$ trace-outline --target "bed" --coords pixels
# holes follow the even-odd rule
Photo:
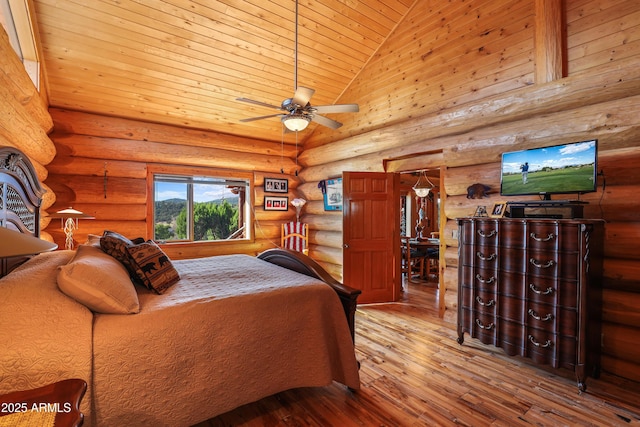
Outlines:
[[[96,241],[80,246],[77,251],[60,250],[36,255],[22,263],[0,280],[0,394],[37,387],[68,378],[81,378],[89,384],[81,406],[86,425],[108,426],[119,425],[188,426],[281,391],[301,387],[326,386],[336,381],[353,390],[359,389],[358,365],[353,346],[353,319],[359,292],[337,282],[316,263],[303,254],[281,249],[268,250],[256,257],[245,255],[229,255],[206,258],[170,261],[180,279],[161,294],[141,286],[132,286],[136,294],[113,299],[126,310],[115,314],[102,308],[105,297],[94,305],[69,291],[60,275],[82,264],[81,286],[122,274]],[[2,191],[2,224],[38,236],[38,206],[42,192],[29,161],[18,150],[0,148],[0,184]],[[35,203],[25,194],[39,194]],[[10,203],[6,202],[8,191],[12,194]]]

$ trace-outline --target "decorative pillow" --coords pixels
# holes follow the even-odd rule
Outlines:
[[[125,314],[138,313],[140,309],[138,297],[128,273],[122,264],[96,246],[88,245],[80,245],[75,255],[69,263],[60,267],[57,278],[58,286],[62,292],[81,303],[94,312],[113,314]]]
[[[126,246],[126,249],[130,256],[138,277],[147,288],[154,290],[157,294],[162,294],[173,285],[179,281],[179,274],[166,254],[153,241],[149,240],[147,242],[135,245]]]
[[[85,243],[86,245],[90,245],[100,247],[100,240],[102,236],[92,234],[88,234],[87,239],[87,240]]]
[[[132,279],[135,283],[144,284],[139,279],[129,254],[126,249],[129,246],[144,242],[144,239],[140,238],[134,239],[133,241],[113,231],[105,230],[101,239],[100,240],[100,248],[106,253],[122,263],[129,273]]]

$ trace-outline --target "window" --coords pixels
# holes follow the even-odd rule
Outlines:
[[[248,239],[250,235],[248,224],[250,200],[250,178],[207,175],[195,175],[160,173],[152,173],[153,189],[153,240],[164,242],[177,242],[222,241]]]

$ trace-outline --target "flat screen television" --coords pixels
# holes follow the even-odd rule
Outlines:
[[[506,196],[535,195],[543,196],[543,200],[551,200],[551,195],[558,194],[580,194],[596,191],[597,181],[597,139],[565,144],[503,153],[501,165],[501,195]]]

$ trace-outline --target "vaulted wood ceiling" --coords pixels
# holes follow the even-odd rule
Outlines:
[[[240,119],[277,113],[277,110],[240,102],[236,98],[243,97],[277,105],[294,93],[295,5],[294,0],[91,0],[34,0],[38,28],[43,50],[50,106],[216,131],[280,142],[283,127],[277,117],[243,124]],[[416,0],[301,0],[299,4],[298,85],[316,89],[311,104],[358,103],[358,99],[346,99],[341,95],[407,14]],[[326,115],[341,122],[349,121],[349,113]],[[302,140],[318,125],[312,123]]]

